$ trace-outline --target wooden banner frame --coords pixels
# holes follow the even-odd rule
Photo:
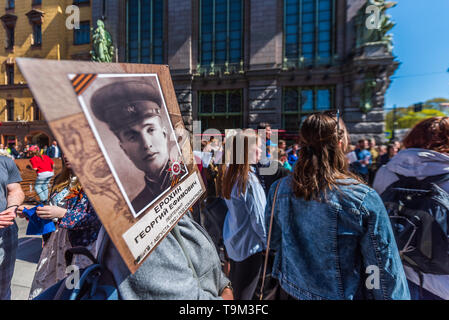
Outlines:
[[[172,127],[177,132],[186,133],[170,74],[169,67],[165,65],[152,65],[117,63],[102,63],[78,61],[62,61],[25,58],[17,58],[17,63],[28,84],[33,96],[66,157],[70,161],[73,170],[80,180],[81,184],[110,237],[131,272],[134,273],[185,213],[205,192],[205,186],[194,161],[191,146],[188,138],[179,143],[187,173],[170,190],[160,195],[160,199],[168,201],[178,196],[179,192],[186,194],[191,191],[190,198],[186,197],[178,202],[177,212],[172,214],[170,222],[164,220],[160,229],[150,228],[149,220],[158,208],[162,208],[161,200],[154,203],[141,214],[136,217],[131,211],[113,173],[82,107],[70,79],[75,75],[94,75],[114,74],[118,75],[135,74],[156,74]],[[125,240],[125,234],[132,232],[127,239],[139,234],[138,230],[144,231],[147,225],[147,233],[141,234],[141,238],[136,237],[136,244],[139,240],[139,248],[130,246],[130,240]],[[152,241],[144,250],[140,247],[149,242],[150,237]],[[151,235],[152,229],[159,233]]]

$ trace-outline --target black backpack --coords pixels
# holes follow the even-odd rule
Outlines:
[[[449,274],[449,246],[448,229],[449,207],[449,194],[437,185],[449,180],[449,173],[441,175],[428,177],[424,180],[398,175],[399,180],[388,187],[381,196],[389,215],[402,261],[420,274],[423,273],[445,275]]]

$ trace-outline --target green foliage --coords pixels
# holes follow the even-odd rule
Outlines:
[[[442,112],[438,110],[432,109],[424,109],[420,112],[408,111],[406,114],[399,118],[398,119],[398,129],[404,129],[411,128],[415,125],[422,120],[433,117],[444,116],[446,115]]]
[[[425,101],[423,104],[423,110],[420,112],[414,112],[414,104],[406,108],[402,107],[396,109],[396,129],[405,129],[412,128],[416,124],[422,120],[433,117],[444,116],[448,116],[439,110],[440,103],[445,103],[449,102],[449,99],[443,98],[435,98]],[[394,111],[392,110],[387,113],[386,118],[386,131],[392,131],[393,127],[393,115]]]

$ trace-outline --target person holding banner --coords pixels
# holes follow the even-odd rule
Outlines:
[[[160,243],[134,274],[131,274],[112,241],[109,241],[109,237],[103,226],[97,239],[97,251],[104,240],[108,242],[104,259],[106,266],[112,273],[121,299],[128,300],[233,300],[233,291],[231,283],[222,270],[221,263],[213,242],[207,232],[186,213],[174,228]]]
[[[64,257],[65,251],[69,248],[79,246],[85,247],[95,255],[95,242],[101,227],[101,223],[96,214],[86,195],[82,189],[78,179],[71,170],[71,166],[67,158],[63,157],[63,167],[61,172],[56,178],[51,192],[49,202],[51,204],[35,208],[37,216],[42,219],[53,220],[57,225],[56,231],[52,232],[49,236],[45,237],[44,245],[30,291],[29,299],[33,299],[46,289],[50,287],[67,276],[66,271],[66,265]],[[75,255],[72,264],[79,268],[83,268],[91,264],[90,260],[81,255]],[[31,209],[31,206],[20,206],[17,211],[20,217],[24,217],[23,208]]]
[[[223,180],[222,195],[226,202],[228,209],[223,228],[223,237],[226,250],[230,260],[230,279],[235,289],[235,299],[251,300],[255,292],[261,272],[263,261],[262,251],[266,248],[266,229],[264,225],[264,213],[266,201],[266,197],[264,189],[256,174],[256,169],[252,164],[258,163],[262,155],[261,142],[256,133],[251,130],[246,130],[230,138],[226,143],[231,144],[232,152],[232,161],[226,171]],[[243,146],[243,150],[238,150],[239,145]]]

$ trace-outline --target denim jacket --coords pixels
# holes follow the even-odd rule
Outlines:
[[[385,208],[379,196],[374,190],[363,184],[357,184],[351,180],[341,181],[351,185],[342,185],[327,192],[326,202],[308,201],[294,196],[292,186],[292,177],[288,176],[273,184],[270,190],[265,213],[267,230],[269,226],[274,193],[276,187],[280,182],[274,213],[274,220],[270,246],[276,254],[272,272],[273,277],[278,279],[282,288],[296,299],[314,300],[329,299],[333,300],[354,299],[410,299],[410,294],[390,222]]]

